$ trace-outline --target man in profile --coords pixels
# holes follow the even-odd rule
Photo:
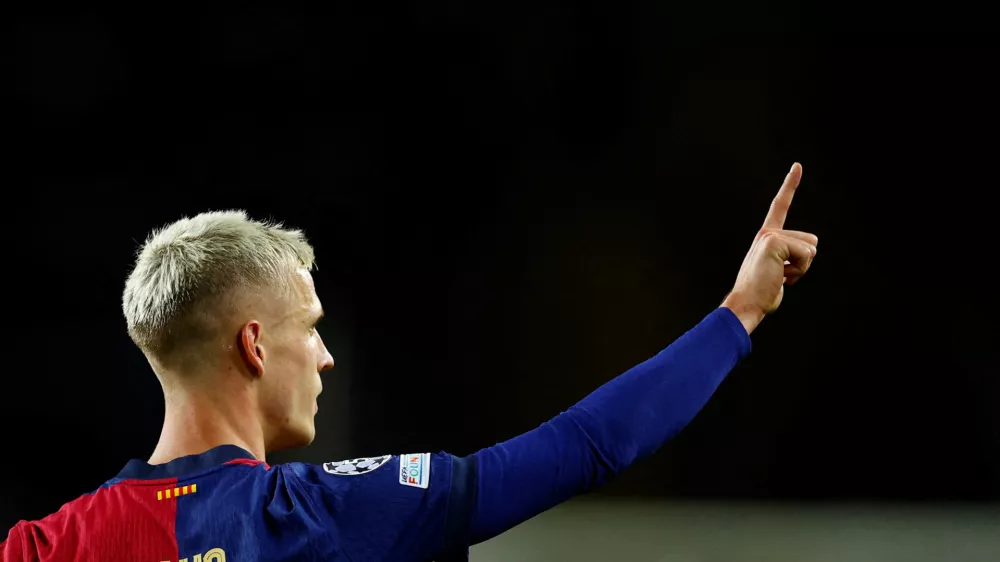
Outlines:
[[[249,219],[243,212],[209,212],[175,222],[149,236],[126,283],[122,303],[129,334],[147,358],[163,389],[166,407],[161,438],[148,460],[131,460],[116,477],[40,521],[20,521],[0,545],[0,562],[92,560],[219,562],[281,560],[466,560],[469,546],[488,539],[580,493],[596,488],[636,461],[653,453],[692,420],[732,368],[751,351],[750,332],[783,301],[784,289],[805,274],[816,254],[816,235],[784,229],[785,217],[802,174],[797,163],[785,178],[724,302],[667,348],[603,385],[577,404],[532,431],[465,457],[430,452],[353,459],[316,465],[302,463],[268,466],[268,452],[308,445],[315,437],[314,418],[322,385],[321,373],[335,365],[316,328],[324,312],[312,280],[313,252],[302,232]]]

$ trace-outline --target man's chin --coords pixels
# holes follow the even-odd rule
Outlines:
[[[268,451],[280,451],[301,448],[310,445],[315,439],[315,427],[310,424],[310,426],[287,431],[276,440],[268,447]]]

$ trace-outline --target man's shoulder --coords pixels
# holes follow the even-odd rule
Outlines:
[[[398,486],[421,489],[428,489],[432,472],[450,471],[445,459],[429,453],[418,454],[388,454],[364,457],[357,457],[316,463],[300,462],[293,462],[277,465],[282,469],[307,482],[319,484],[327,488],[342,489],[366,488],[373,486],[386,486],[394,484]]]
[[[155,506],[153,501],[146,502],[148,506],[139,506],[138,501],[147,490],[136,490],[117,479],[111,479],[95,489],[66,502],[56,511],[36,519],[24,519],[15,524],[8,532],[4,547],[10,560],[34,559],[43,551],[51,560],[72,560],[80,552],[88,552],[96,545],[106,545],[114,543],[113,534],[125,526],[146,535],[167,524],[171,515],[164,502]],[[20,555],[11,555],[16,550]]]

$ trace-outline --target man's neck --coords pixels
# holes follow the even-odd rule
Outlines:
[[[194,392],[178,390],[167,393],[164,423],[159,440],[149,460],[149,464],[162,464],[184,456],[199,454],[222,445],[235,445],[251,453],[258,460],[266,462],[263,431],[258,419],[251,412],[256,411],[248,397],[230,394],[224,398],[219,394],[201,388]]]

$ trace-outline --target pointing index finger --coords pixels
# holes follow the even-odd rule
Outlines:
[[[801,179],[802,173],[802,168],[800,164],[796,162],[793,165],[777,194],[773,200],[766,218],[763,227],[767,229],[782,229],[795,192]]]

